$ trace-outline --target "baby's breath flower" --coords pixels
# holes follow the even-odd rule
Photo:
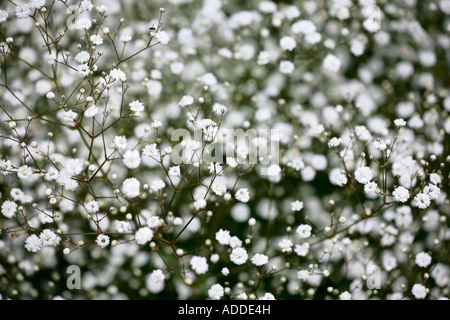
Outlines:
[[[134,198],[140,195],[140,182],[135,178],[129,178],[125,180],[122,185],[122,189],[121,189],[125,196],[129,197],[130,198]]]
[[[136,112],[143,112],[144,110],[144,105],[140,101],[136,100],[134,101],[133,101],[129,104],[130,108],[131,111]]]
[[[137,244],[142,245],[143,245],[151,241],[154,235],[152,230],[151,229],[147,227],[142,227],[144,228],[140,228],[136,233],[135,238]]]
[[[325,58],[323,62],[323,67],[326,71],[330,72],[335,73],[339,71],[341,67],[341,62],[339,58],[332,54],[328,54]]]
[[[300,238],[304,238],[302,239],[309,238],[311,235],[311,230],[312,230],[311,226],[307,225],[300,225],[297,229],[296,231]]]
[[[209,268],[207,261],[205,257],[197,256],[193,256],[190,261],[190,265],[194,272],[200,275],[201,274],[203,274],[207,272]]]
[[[97,35],[92,35],[90,38],[91,42],[96,45],[101,45],[103,42],[103,38],[102,40],[101,36]]]
[[[102,248],[104,248],[108,246],[110,242],[110,238],[108,236],[101,234],[97,237],[96,241],[97,245]]]
[[[291,210],[294,211],[301,211],[303,208],[304,207],[303,202],[302,202],[298,200],[295,200],[297,201],[291,202],[290,206],[291,204]]]
[[[254,255],[251,260],[253,264],[255,264],[257,266],[262,266],[268,263],[268,256],[267,256],[263,254],[258,253]]]
[[[165,31],[158,31],[155,35],[156,42],[157,41],[161,43],[161,44],[166,45],[169,43],[169,37]]]
[[[404,203],[405,202],[409,199],[409,192],[406,188],[399,186],[401,187],[397,187],[393,192],[393,196],[394,196],[396,201]]]
[[[360,167],[356,169],[355,174],[355,178],[358,182],[362,184],[366,184],[370,182],[373,177],[373,174],[370,168],[368,167]]]
[[[247,261],[248,257],[247,251],[243,248],[239,247],[235,248],[234,248],[230,255],[230,260],[234,263],[238,265],[242,265],[243,264]]]

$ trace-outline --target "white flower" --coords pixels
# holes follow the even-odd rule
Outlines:
[[[187,106],[192,105],[194,102],[194,98],[191,96],[183,96],[179,102],[178,105],[182,108],[186,107]]]
[[[295,201],[290,203],[291,207],[291,210],[294,211],[300,211],[302,210],[304,206],[302,201],[297,200]]]
[[[129,150],[127,151],[126,151],[123,157],[123,162],[126,167],[130,169],[133,169],[138,168],[141,162],[140,154],[138,150]]]
[[[85,77],[88,75],[89,75],[90,71],[90,67],[86,64],[82,64],[78,66],[78,72],[80,76]]]
[[[174,62],[170,64],[170,68],[172,73],[178,75],[179,75],[183,72],[184,68],[184,64],[181,62]]]
[[[405,188],[400,186],[401,187],[397,187],[392,193],[395,198],[396,201],[404,203],[405,202],[409,199],[410,194],[408,189]]]
[[[306,35],[307,34],[311,34],[316,32],[316,27],[314,23],[312,21],[308,20],[300,20],[291,25],[291,29],[292,33],[297,34],[301,33]]]
[[[150,126],[152,126],[150,127],[156,130],[161,128],[162,126],[162,122],[158,120],[156,120],[152,122]]]
[[[55,168],[51,167],[51,169],[50,167],[45,175],[45,179],[48,181],[53,181],[58,179],[59,177],[59,171]]]
[[[15,7],[15,14],[17,18],[22,19],[28,18],[28,17],[32,15],[32,9],[30,5],[31,4],[20,4]]]
[[[120,40],[121,42],[126,43],[130,42],[132,40],[132,36],[128,34],[123,34],[122,36],[121,34]]]
[[[373,174],[370,168],[368,167],[358,167],[355,172],[355,178],[358,182],[362,184],[366,184],[371,181],[372,177],[373,179]]]
[[[222,170],[223,172],[222,165],[221,167],[220,163],[215,163],[211,162],[208,167],[210,173],[213,174],[218,175],[222,175]]]
[[[293,20],[296,18],[298,18],[301,14],[299,10],[296,6],[292,5],[287,5],[289,6],[284,7],[282,12],[288,20]]]
[[[310,237],[311,235],[312,227],[309,225],[305,225],[303,224],[299,226],[296,231],[300,238],[301,238],[305,239]]]
[[[85,117],[87,118],[91,118],[95,117],[98,113],[98,107],[94,105],[92,106],[87,109],[86,110],[84,114]]]
[[[274,13],[277,11],[277,7],[276,3],[266,0],[264,0],[259,3],[258,8],[261,12],[266,13]]]
[[[297,278],[303,281],[305,281],[309,279],[310,275],[309,271],[305,270],[300,270],[297,274]]]
[[[316,32],[312,33],[305,35],[305,41],[308,43],[313,45],[318,43],[322,40],[322,36],[319,32]]]
[[[248,257],[248,253],[247,252],[244,248],[238,247],[236,248],[234,248],[230,255],[230,260],[234,263],[238,265],[242,265],[243,264],[247,261]]]
[[[102,248],[104,248],[108,246],[110,242],[110,238],[108,236],[101,234],[99,234],[95,242],[98,243],[96,244]]]
[[[423,193],[418,193],[414,198],[413,205],[421,209],[426,209],[430,204],[430,200],[429,196]]]
[[[282,74],[292,74],[295,69],[295,68],[294,64],[290,61],[285,60],[280,62],[279,69]]]
[[[103,42],[103,40],[101,36],[97,35],[92,35],[90,38],[91,42],[96,45],[101,45]]]
[[[377,149],[381,151],[383,151],[387,149],[387,146],[385,142],[381,139],[377,139],[377,140],[373,142],[373,146]]]
[[[68,124],[73,124],[78,115],[77,113],[70,110],[66,112],[62,110],[60,114],[62,121]]]
[[[64,169],[60,171],[56,181],[61,185],[64,186],[65,189],[71,191],[75,190],[78,186],[78,182],[72,179],[73,174],[68,169]]]
[[[236,248],[242,246],[242,242],[238,237],[234,236],[230,238],[230,242],[229,244],[231,248]]]
[[[372,17],[370,17],[365,20],[364,19],[363,25],[366,30],[372,33],[376,32],[380,29],[380,25],[379,21],[378,21]]]
[[[244,203],[247,203],[249,201],[250,197],[249,190],[246,188],[240,188],[235,194],[235,198],[240,201]]]
[[[81,51],[75,56],[75,60],[79,63],[81,64],[85,63],[89,60],[91,56],[90,55],[87,51]],[[56,60],[56,57],[55,58]]]
[[[2,159],[0,161],[0,170],[3,176],[4,175],[8,175],[12,168],[12,164],[10,160],[6,160]]]
[[[94,200],[90,200],[85,206],[87,212],[90,213],[95,213],[99,211],[99,203],[96,201]]]
[[[260,65],[267,65],[270,61],[270,56],[269,52],[265,51],[260,51],[258,55],[257,64]]]
[[[276,300],[273,294],[269,293],[265,293],[264,296],[258,298],[258,300]]]
[[[124,233],[131,230],[131,226],[129,222],[125,221],[116,221],[115,228],[116,229],[118,233]]]
[[[28,237],[27,238],[25,241],[25,248],[30,252],[38,252],[42,247],[42,242],[40,238],[35,235],[32,235]]]
[[[75,29],[81,30],[82,29],[87,29],[91,28],[92,24],[92,23],[91,19],[87,18],[81,18],[76,20]]]
[[[279,245],[282,250],[282,252],[291,252],[293,244],[291,240],[287,239],[284,239],[279,242]]]
[[[352,295],[347,291],[344,292],[339,295],[339,299],[342,300],[351,300]]]
[[[258,253],[254,255],[251,260],[253,264],[255,264],[257,266],[262,266],[268,263],[268,256],[267,256],[263,254]]]
[[[144,111],[144,105],[140,101],[136,100],[134,101],[133,101],[129,104],[130,108],[131,111],[136,112],[140,112]]]
[[[332,169],[329,174],[329,178],[331,183],[335,185],[341,186],[345,185],[348,181],[346,174],[341,169],[338,168]]]
[[[399,128],[402,127],[406,126],[406,121],[403,119],[400,118],[395,120],[394,121],[395,126]]]
[[[3,215],[7,218],[13,218],[15,215],[17,211],[17,204],[13,201],[7,200],[2,204],[1,209],[1,211]]]
[[[140,182],[135,178],[128,178],[123,182],[121,190],[123,194],[127,197],[132,198],[139,196],[140,192]]]
[[[46,0],[31,0],[28,5],[29,5],[30,9],[41,9],[44,5],[45,7],[45,4]]]
[[[147,91],[148,94],[152,97],[159,97],[163,89],[163,86],[161,82],[156,80],[150,79],[152,80],[147,81],[146,85]]]
[[[339,146],[342,142],[342,139],[340,138],[334,137],[328,142],[328,146],[331,148],[334,148]]]
[[[19,201],[24,202],[25,199],[25,195],[23,191],[18,188],[12,188],[10,192],[10,194],[14,201]]]
[[[276,164],[272,164],[267,169],[266,173],[268,180],[274,183],[280,182],[282,171],[280,166]]]
[[[158,269],[156,270],[154,270],[150,275],[151,281],[155,283],[163,282],[165,280],[165,276],[162,270]]]
[[[155,142],[154,144],[148,145],[143,149],[143,155],[147,157],[155,158],[159,158],[159,151]]]
[[[295,253],[299,256],[303,256],[303,257],[307,255],[309,251],[309,247],[310,247],[309,243],[305,242],[307,243],[301,244],[303,245],[298,245],[298,243],[295,247]]]
[[[149,291],[153,293],[158,293],[162,291],[164,289],[165,285],[164,280],[165,280],[165,276],[162,270],[158,269],[156,270],[155,270],[147,277],[146,282],[146,286]]]
[[[193,256],[190,261],[190,265],[193,271],[198,274],[204,274],[208,271],[209,267],[207,263],[207,259],[205,257],[197,256]]]
[[[210,73],[207,73],[202,76],[201,77],[201,82],[205,85],[213,87],[214,86],[217,84],[217,79],[214,74]]]
[[[231,235],[230,237],[230,232],[227,230],[220,229],[216,234],[215,237],[218,242],[223,245],[227,245],[230,243]]]
[[[210,299],[215,300],[220,300],[224,295],[224,288],[219,284],[214,284],[208,291],[208,295]]]
[[[328,54],[325,58],[323,62],[323,68],[327,71],[334,73],[337,73],[341,67],[341,62],[339,58],[332,54]]]
[[[26,165],[22,165],[24,166],[19,167],[17,173],[18,177],[21,179],[22,179],[26,180],[30,178],[32,174],[32,169]]]
[[[370,182],[364,185],[364,190],[368,197],[375,197],[377,195],[376,191],[378,187],[377,183],[373,182]]]
[[[52,231],[48,229],[46,229],[42,231],[39,237],[42,242],[42,245],[47,246],[55,246],[59,245],[61,238],[58,236]]]
[[[295,49],[296,45],[296,43],[295,39],[289,36],[284,36],[284,37],[280,39],[280,45],[283,50],[291,51]]]
[[[64,164],[65,168],[68,172],[69,174],[73,176],[77,175],[81,173],[83,169],[83,162],[79,159],[76,158],[72,159],[68,159]]]
[[[168,175],[171,177],[180,177],[181,175],[180,166],[173,166],[169,168]]]
[[[421,284],[414,284],[411,291],[415,298],[418,299],[423,299],[425,298],[427,294],[427,290],[426,287]]]
[[[8,12],[4,10],[0,10],[0,23],[1,23],[7,20],[8,16]]]
[[[219,196],[223,196],[226,192],[226,186],[222,182],[215,180],[214,181],[212,187],[213,192],[217,195]]]
[[[126,75],[121,69],[117,69],[115,68],[110,71],[109,76],[113,79],[117,81],[126,81]],[[134,111],[133,109],[132,111]]]
[[[154,181],[150,184],[150,187],[152,191],[157,192],[165,187],[166,184],[160,179],[158,179]]]
[[[155,229],[159,227],[162,223],[161,219],[157,216],[153,216],[148,219],[147,220],[147,226],[151,228],[151,229]]]
[[[221,272],[224,276],[228,276],[230,272],[228,268],[224,267],[225,268],[222,268]]]
[[[54,54],[53,52],[48,54],[47,63],[52,66],[54,65],[57,58],[55,52]],[[47,98],[50,99],[56,98],[54,97],[54,93],[52,92],[50,93],[53,93],[53,97],[49,97],[50,91],[47,95]]]
[[[144,228],[141,228],[136,232],[135,237],[136,243],[140,245],[143,245],[149,242],[153,237],[153,232],[150,228],[146,227],[142,227]]]
[[[426,268],[431,262],[431,257],[428,253],[422,252],[421,252],[417,254],[415,258],[415,262],[419,267]]]
[[[114,140],[114,144],[116,148],[120,150],[124,150],[127,146],[127,140],[125,136],[115,136]]]
[[[204,199],[203,198],[196,200],[193,204],[195,209],[198,211],[206,208],[207,204],[207,201]]]
[[[350,50],[353,54],[354,55],[358,57],[360,56],[364,53],[365,47],[364,43],[358,39],[353,39],[350,44]]]
[[[236,159],[232,157],[227,157],[226,159],[226,163],[229,167],[233,168],[237,167],[238,164]]]
[[[431,173],[429,179],[430,177],[430,182],[435,185],[440,184],[442,181],[441,177],[437,174],[435,173]],[[0,163],[0,167],[1,169],[1,165]]]
[[[434,200],[438,198],[440,194],[440,190],[436,185],[430,184],[423,189],[423,193],[429,196],[430,200]]]
[[[155,37],[156,41],[161,43],[163,45],[167,45],[169,42],[169,37],[165,31],[158,31],[157,33],[156,31]]]

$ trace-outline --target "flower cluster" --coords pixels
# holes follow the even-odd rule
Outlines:
[[[251,1],[191,0],[122,1],[116,0],[25,0],[0,4],[0,299],[140,299],[144,298],[273,300],[278,299],[445,299],[450,294],[449,227],[450,120],[449,53],[450,1],[386,0]],[[65,269],[73,264],[81,268],[81,290],[67,288]],[[249,133],[245,139],[227,139],[229,131]],[[226,154],[218,153],[216,146],[224,144]],[[271,132],[266,137],[248,132]]]

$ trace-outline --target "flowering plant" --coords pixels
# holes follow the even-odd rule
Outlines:
[[[0,193],[0,298],[25,299],[345,299],[447,299],[450,279],[448,214],[450,126],[449,57],[450,0],[376,0],[265,1],[209,0],[126,1],[108,0],[13,0],[0,6]]]

